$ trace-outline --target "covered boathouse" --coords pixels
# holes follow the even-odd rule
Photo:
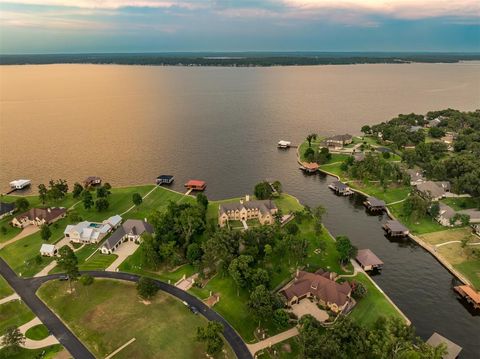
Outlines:
[[[189,180],[184,186],[189,189],[198,191],[202,191],[206,189],[206,183],[205,181],[197,180]]]
[[[371,197],[367,197],[367,198],[363,203],[368,210],[372,212],[381,212],[385,210],[386,206],[385,202],[374,197],[370,196]]]
[[[480,293],[476,291],[471,287],[467,285],[461,285],[459,286],[455,286],[454,289],[462,298],[466,299],[466,301],[472,304],[475,309],[480,309]]]
[[[166,184],[171,184],[174,180],[174,176],[172,175],[161,175],[156,178],[156,183],[157,185]]]
[[[369,249],[361,249],[360,251],[359,249],[356,257],[356,261],[359,263],[363,270],[367,271],[380,270],[383,266],[384,263]]]
[[[428,339],[426,343],[435,348],[442,344],[445,344],[447,351],[447,353],[442,356],[442,359],[453,359],[457,358],[462,350],[462,347],[453,342],[446,338],[435,332],[434,332],[432,336]]]
[[[395,220],[388,220],[383,226],[383,228],[387,233],[389,236],[394,237],[404,237],[409,235],[409,230],[399,222]]]
[[[337,181],[332,182],[328,187],[334,191],[335,193],[340,195],[347,196],[354,194],[354,193],[347,184],[337,180]]]

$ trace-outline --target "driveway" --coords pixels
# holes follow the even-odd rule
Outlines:
[[[32,225],[28,225],[30,226],[25,227],[21,232],[11,239],[5,242],[1,243],[0,244],[0,249],[4,248],[4,247],[30,235],[35,233],[39,231],[40,229],[39,227]]]
[[[50,331],[67,350],[71,353],[74,358],[89,359],[95,357],[58,317],[36,296],[36,292],[43,283],[60,278],[64,274],[54,274],[41,277],[25,279],[19,278],[15,273],[1,257],[0,260],[0,273],[20,296],[25,303],[40,319]],[[244,341],[228,322],[219,314],[210,308],[198,298],[174,286],[155,279],[156,286],[161,290],[198,309],[200,314],[210,321],[219,321],[224,327],[223,335],[235,353],[238,359],[251,359],[252,356]],[[92,271],[86,271],[81,274],[88,274],[94,277],[138,282],[141,276],[122,272]]]
[[[311,315],[320,322],[324,322],[329,319],[328,313],[324,310],[320,309],[315,302],[311,302],[308,298],[303,299],[297,304],[292,305],[291,311],[299,318],[305,315],[309,314]]]
[[[117,269],[120,265],[127,257],[131,255],[138,249],[139,245],[133,242],[129,241],[122,243],[119,247],[114,253],[114,254],[118,256],[110,266],[106,268],[106,271],[116,271]]]

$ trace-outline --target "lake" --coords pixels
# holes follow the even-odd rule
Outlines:
[[[371,248],[385,263],[384,271],[374,279],[412,321],[419,334],[426,340],[435,330],[463,347],[462,358],[476,358],[480,352],[480,316],[472,316],[452,292],[453,276],[428,253],[411,241],[388,241],[380,228],[386,217],[366,215],[359,197],[336,197],[327,187],[332,178],[324,175],[305,176],[298,169],[294,149],[283,151],[276,148],[277,140],[284,139],[299,143],[311,131],[324,135],[347,132],[357,135],[361,126],[387,120],[399,113],[423,112],[451,107],[466,111],[480,108],[480,63],[454,64],[364,65],[301,67],[241,68],[208,68],[90,65],[0,66],[0,183],[3,190],[8,189],[8,182],[17,178],[31,178],[34,187],[53,178],[66,178],[71,184],[95,174],[114,185],[150,183],[160,174],[174,174],[176,179],[173,189],[183,191],[183,184],[190,178],[207,180],[207,194],[212,200],[251,193],[255,184],[264,179],[279,179],[285,190],[311,206],[322,204],[327,208],[326,226],[334,235],[347,234],[359,248]]]

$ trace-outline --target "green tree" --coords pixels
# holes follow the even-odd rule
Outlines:
[[[88,286],[92,285],[94,281],[94,277],[88,274],[84,274],[80,276],[79,281],[82,285],[87,286]]]
[[[280,308],[275,310],[273,314],[273,318],[272,318],[277,327],[283,329],[288,327],[289,323],[289,316],[287,312],[283,309]]]
[[[267,181],[264,181],[257,184],[254,189],[254,194],[256,198],[260,200],[264,200],[272,198],[272,189],[270,185]]]
[[[153,298],[158,291],[159,289],[154,280],[150,278],[146,277],[141,277],[138,282],[137,285],[137,291],[140,297],[144,299],[149,300]]]
[[[57,266],[67,275],[71,292],[72,288],[72,282],[77,280],[79,276],[78,264],[78,260],[75,254],[71,248],[67,244],[59,249],[57,261]]]
[[[97,198],[104,198],[108,197],[109,193],[109,191],[105,186],[101,186],[96,189],[96,194]]]
[[[76,182],[77,183],[74,183],[73,191],[72,192],[73,198],[79,198],[84,190],[82,185],[80,183]]]
[[[197,204],[199,205],[206,211],[208,207],[209,202],[207,196],[203,193],[198,193],[196,197]]]
[[[273,182],[272,185],[274,187],[278,194],[281,194],[283,190],[282,185],[280,181],[277,180]]]
[[[107,210],[109,206],[109,202],[107,198],[98,198],[95,202],[95,207],[98,212],[101,212]]]
[[[209,321],[206,327],[197,327],[197,341],[204,342],[206,345],[206,352],[210,355],[214,355],[218,353],[222,350],[224,343],[221,334],[223,331],[223,327],[221,323],[214,321]]]
[[[287,223],[284,228],[288,234],[295,235],[299,232],[299,228],[297,224],[292,221],[288,223]]]
[[[4,346],[6,350],[9,354],[13,354],[17,352],[21,345],[25,344],[25,336],[21,332],[17,326],[11,326],[6,329],[1,342],[2,346]]]
[[[274,305],[275,301],[272,294],[270,292],[264,285],[259,285],[251,292],[249,300],[247,303],[248,308],[251,314],[257,319],[260,327],[262,322],[268,319],[273,315],[274,309]]]
[[[309,134],[306,138],[306,139],[308,143],[309,147],[311,147],[311,143],[312,141],[317,139],[317,134],[313,133]]]
[[[84,190],[82,194],[82,200],[84,208],[87,210],[91,209],[93,207],[94,203],[92,194],[88,190]]]
[[[141,205],[143,200],[142,196],[138,193],[133,193],[132,197],[132,201],[135,206],[137,206]]]
[[[52,233],[49,226],[46,223],[42,225],[40,229],[40,233],[42,240],[47,241],[49,240],[52,234]]]
[[[179,231],[182,235],[183,243],[183,247],[185,251],[188,246],[194,235],[203,231],[205,227],[203,216],[204,217],[202,210],[195,206],[190,206],[181,211],[181,212],[177,219],[177,223]]]
[[[251,278],[251,284],[254,288],[260,285],[265,285],[263,286],[268,287],[270,280],[269,274],[268,271],[262,268],[258,268],[253,271]]]
[[[43,184],[39,184],[38,186],[39,198],[42,203],[42,205],[45,205],[46,202],[48,197],[48,191],[47,187]]]
[[[429,212],[432,218],[436,218],[439,216],[440,212],[440,206],[438,202],[439,201],[434,201],[436,202],[432,202],[431,206],[430,204]]]
[[[370,126],[369,125],[365,125],[361,127],[361,132],[365,134],[363,135],[367,135],[371,133],[371,131],[372,131]]]
[[[315,223],[314,225],[316,234],[320,234],[322,229],[322,221],[323,217],[326,213],[326,209],[322,206],[320,205],[316,207],[315,207],[312,212]]]
[[[366,296],[367,292],[367,288],[366,287],[363,283],[356,281],[351,284],[353,284],[352,295],[357,300],[362,298]]]
[[[304,152],[304,158],[309,162],[314,162],[315,156],[315,151],[310,147],[308,147]]]
[[[336,239],[336,248],[339,254],[340,260],[341,263],[345,263],[352,258],[356,256],[358,249],[354,246],[353,246],[348,237],[344,236],[338,236]]]
[[[413,221],[417,221],[425,217],[430,206],[430,202],[417,194],[412,194],[404,201],[403,206],[403,211],[406,217]]]
[[[237,286],[237,295],[239,295],[239,289],[244,288],[248,286],[250,282],[252,274],[252,270],[251,265],[253,264],[254,258],[249,255],[240,255],[240,256],[232,260],[228,268],[230,276],[233,278]]]
[[[16,199],[15,204],[16,209],[20,212],[26,211],[29,207],[30,205],[29,201],[26,198],[22,197],[18,197],[20,198]]]
[[[191,243],[187,248],[186,257],[189,262],[189,263],[194,264],[198,263],[201,260],[203,252],[199,244],[197,243]]]
[[[444,136],[445,136],[445,132],[442,128],[438,127],[431,127],[428,132],[429,132],[429,135],[434,138],[440,138]]]
[[[7,226],[6,228],[3,224],[0,228],[0,231],[2,235],[6,235],[8,231]]]
[[[157,270],[160,264],[160,255],[159,255],[157,242],[151,234],[142,234],[142,240],[139,248],[140,258],[141,263],[143,267],[153,270]]]

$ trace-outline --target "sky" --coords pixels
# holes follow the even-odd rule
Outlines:
[[[0,54],[140,52],[253,51],[428,51],[451,52],[480,52],[480,0],[190,0],[0,0]]]

